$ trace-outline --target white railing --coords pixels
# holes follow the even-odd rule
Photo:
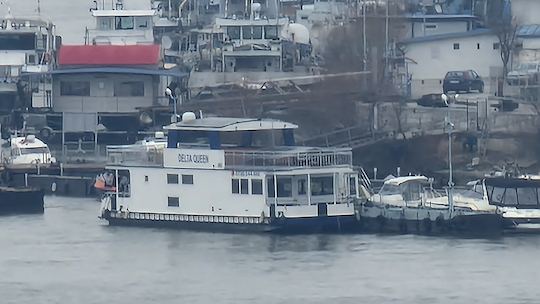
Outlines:
[[[317,151],[301,152],[291,151],[282,152],[284,151],[225,151],[225,167],[230,168],[241,167],[239,168],[260,167],[299,167],[304,168],[342,166],[343,165],[352,166],[352,151],[349,149],[321,149]]]
[[[132,145],[125,145],[121,146],[107,146],[107,164],[111,165],[130,166],[142,166],[163,167],[163,148],[154,146]]]

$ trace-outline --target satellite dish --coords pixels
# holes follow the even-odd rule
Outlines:
[[[434,5],[434,8],[437,14],[442,14],[443,12],[441,4],[438,4],[438,3]]]
[[[170,37],[168,36],[163,36],[161,40],[161,44],[164,49],[170,49],[172,47],[172,43],[173,43]]]

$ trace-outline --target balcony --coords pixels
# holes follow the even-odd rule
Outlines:
[[[317,168],[341,166],[352,166],[352,153],[351,149],[345,148],[341,149],[325,148],[319,148],[305,149],[300,148],[287,151],[257,151],[225,150],[225,168],[236,169],[274,168],[272,169],[287,168]]]

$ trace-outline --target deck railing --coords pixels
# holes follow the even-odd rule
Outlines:
[[[299,152],[293,151],[225,151],[225,168],[234,168],[238,167],[242,168],[259,167],[300,167],[304,168],[323,167],[346,165],[352,166],[352,151],[349,149],[322,149],[318,151]]]
[[[142,166],[163,167],[163,153],[164,149],[159,147],[153,146],[131,145],[125,145],[121,146],[107,146],[107,162],[109,165],[132,166]]]

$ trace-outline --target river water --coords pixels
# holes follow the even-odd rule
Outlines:
[[[45,213],[41,215],[0,216],[0,303],[282,303],[482,303],[538,303],[540,295],[538,284],[540,264],[540,236],[509,237],[493,239],[467,239],[414,236],[366,235],[329,235],[283,236],[260,234],[221,234],[145,228],[111,227],[97,219],[98,202],[88,199],[46,197]]]

